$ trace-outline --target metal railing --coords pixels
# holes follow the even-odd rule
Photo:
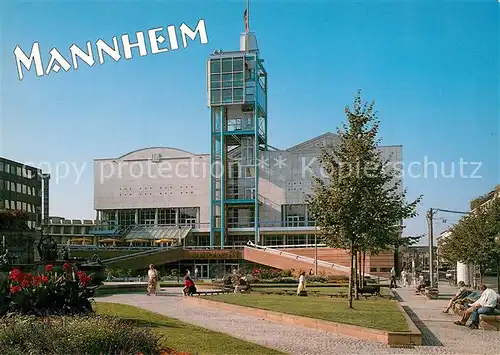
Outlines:
[[[345,266],[339,265],[334,263],[317,260],[316,259],[302,256],[271,248],[264,246],[257,245],[249,241],[246,247],[250,247],[281,256],[287,257],[295,260],[299,260],[307,263],[311,263],[312,266],[316,265],[321,266],[334,269],[340,271],[350,273],[350,268]]]
[[[60,247],[69,247],[70,250],[79,251],[136,251],[157,250],[162,247],[161,245],[153,246],[123,246],[101,245],[60,244],[57,245]],[[193,245],[183,246],[183,249],[190,250],[199,250],[222,249],[240,249],[246,246],[242,244],[231,245],[222,247],[215,245],[212,247],[208,245]],[[312,248],[316,246],[315,244],[289,244],[285,245],[267,245],[262,247],[273,249],[287,249],[308,248]],[[326,243],[317,244],[317,248],[322,248],[327,247]]]
[[[151,248],[148,250],[143,251],[135,253],[124,255],[119,256],[103,260],[104,263],[110,263],[123,260],[140,257],[141,256],[145,256],[162,252],[172,250],[180,249],[181,247],[175,246],[177,247],[167,247],[155,248]]]
[[[134,228],[139,227],[143,228],[180,227],[184,228],[191,227],[192,229],[197,231],[210,230],[210,222],[196,222],[194,223],[166,224],[150,224],[122,225],[116,225],[112,226],[108,225],[100,225],[93,228],[91,232],[108,231],[117,231],[115,235],[122,235]],[[311,220],[295,221],[272,220],[270,221],[262,221],[258,222],[259,228],[301,228],[310,227],[314,228],[315,222]],[[243,222],[236,222],[228,223],[228,228],[255,228],[255,223],[251,220],[246,220]],[[103,239],[109,236],[102,235]]]
[[[263,246],[257,245],[249,241],[246,247],[262,250],[262,251],[278,255],[283,256],[296,260],[305,261],[303,262],[309,263],[313,266],[317,265],[348,273],[351,271],[350,267],[345,266],[312,258],[286,252]],[[365,277],[366,276],[373,278],[377,278],[381,280],[386,280],[388,279],[375,275],[369,273],[365,273]]]

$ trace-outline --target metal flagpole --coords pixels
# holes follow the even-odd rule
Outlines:
[[[249,0],[246,0],[246,6],[247,18],[246,29],[246,33],[250,32],[249,31],[249,27],[250,29],[249,24]]]

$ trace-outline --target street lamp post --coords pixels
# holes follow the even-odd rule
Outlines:
[[[315,241],[315,276],[319,275],[318,274],[318,258],[317,251],[318,253],[317,246],[317,225],[315,220],[315,235],[314,233]]]

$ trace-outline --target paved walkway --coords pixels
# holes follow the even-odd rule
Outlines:
[[[455,354],[487,354],[496,353],[492,349],[500,349],[500,333],[496,332],[476,330],[470,330],[469,328],[454,325],[452,321],[459,320],[458,316],[452,313],[448,314],[444,314],[441,312],[446,306],[448,299],[441,296],[439,300],[430,300],[423,296],[415,295],[413,288],[398,288],[396,292],[401,303],[422,333],[424,346],[428,348],[443,349],[446,353]],[[450,296],[456,292],[456,288],[451,287],[447,285],[439,284],[440,294]]]
[[[306,328],[284,325],[257,318],[251,318],[241,315],[228,312],[190,304],[183,301],[180,288],[168,288],[168,295],[155,297],[137,294],[121,294],[98,298],[97,301],[122,303],[132,305],[209,329],[226,333],[238,338],[253,342],[291,354],[304,355],[341,354],[452,354],[468,354],[475,355],[496,353],[494,349],[500,348],[500,336],[498,332],[473,331],[466,328],[456,326],[451,323],[457,318],[451,315],[445,315],[440,312],[446,300],[427,300],[421,296],[413,296],[413,289],[398,289],[398,294],[403,301],[403,306],[411,308],[414,320],[424,334],[424,346],[413,349],[390,348],[378,343],[336,336],[326,332]]]

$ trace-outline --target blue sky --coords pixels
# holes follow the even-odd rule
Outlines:
[[[381,137],[386,145],[403,145],[404,163],[431,161],[444,166],[447,174],[461,160],[483,163],[477,173],[482,178],[435,178],[431,166],[428,177],[405,177],[404,184],[412,198],[424,193],[419,217],[407,223],[408,234],[426,233],[425,210],[432,207],[467,211],[470,199],[487,192],[500,181],[499,109],[499,6],[495,0],[451,3],[438,1],[412,2],[311,2],[257,1],[251,3],[251,27],[256,33],[269,75],[269,139],[273,146],[284,148],[336,128],[344,119],[344,106],[350,103],[357,89],[362,89],[364,99],[375,100],[381,123]],[[238,50],[245,1],[69,2],[16,2],[8,0],[0,5],[1,29],[1,114],[0,155],[11,159],[38,164],[50,162],[53,175],[57,162],[67,162],[85,171],[79,181],[74,170],[65,178],[51,183],[51,214],[74,218],[91,218],[95,216],[93,209],[93,159],[119,156],[133,150],[150,146],[170,146],[194,152],[209,152],[209,113],[206,103],[205,73],[207,56],[215,49]],[[48,60],[51,47],[67,52],[72,42],[81,45],[101,38],[108,42],[112,37],[184,22],[193,27],[200,18],[205,18],[209,42],[206,46],[193,41],[186,49],[141,57],[134,51],[134,58],[63,72],[39,78],[29,71],[23,81],[18,81],[13,51],[17,44],[27,52],[35,40],[40,43],[43,59]],[[459,217],[438,213],[446,222],[438,220],[434,228],[439,232]],[[470,176],[475,169],[470,165],[463,170]]]

